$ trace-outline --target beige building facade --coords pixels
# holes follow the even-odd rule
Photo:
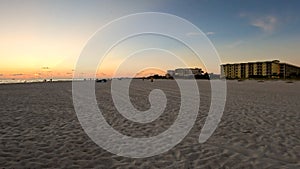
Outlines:
[[[221,76],[222,78],[235,79],[239,79],[258,78],[284,78],[299,77],[300,75],[300,67],[284,63],[280,63],[280,61],[278,60],[272,60],[274,61],[253,62],[244,63],[226,64],[221,65]]]

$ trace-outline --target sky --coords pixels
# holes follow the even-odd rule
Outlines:
[[[300,16],[300,1],[294,0],[285,1],[281,0],[245,0],[241,1],[233,0],[224,1],[220,0],[130,0],[62,0],[0,0],[0,78],[46,78],[50,77],[59,78],[70,78],[75,68],[77,60],[88,41],[100,28],[114,20],[127,15],[144,12],[159,12],[171,14],[185,19],[193,24],[205,33],[216,49],[222,63],[229,63],[278,59],[283,62],[300,65]],[[138,45],[151,48],[151,44],[156,44],[156,48],[160,45],[162,49],[167,49],[183,56],[189,63],[190,67],[204,67],[201,61],[194,61],[195,57],[191,52],[184,49],[183,45],[169,38],[150,35],[142,37],[134,37],[122,43],[111,51],[99,66],[98,76],[108,77],[113,76],[118,72],[120,76],[128,76],[135,73],[148,72],[152,67],[154,72],[158,68],[162,70],[173,69],[182,65],[169,53],[164,50],[145,50],[135,54],[126,52],[140,49]],[[219,66],[208,71],[219,74]],[[123,59],[132,54],[123,64]],[[192,32],[187,36],[198,36]],[[87,74],[82,71],[83,77]]]

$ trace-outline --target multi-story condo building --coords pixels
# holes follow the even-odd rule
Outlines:
[[[289,78],[298,77],[299,79],[300,75],[300,67],[297,67],[297,66],[285,63],[280,63],[280,74],[279,74],[281,78]]]
[[[285,63],[280,63],[280,61],[278,60],[272,60],[274,61],[253,62],[243,63],[227,64],[221,65],[221,78],[236,79],[258,78],[286,78],[299,77],[300,75],[300,67],[299,67]]]

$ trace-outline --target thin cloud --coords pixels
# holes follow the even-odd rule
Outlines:
[[[107,74],[101,72],[96,74],[99,76],[107,76]]]
[[[187,37],[198,36],[202,34],[199,32],[189,32],[185,35],[189,36]]]
[[[190,37],[199,36],[203,34],[200,32],[188,32],[186,35],[186,36]],[[210,36],[208,35],[213,35],[216,33],[214,32],[209,31],[211,32],[206,32],[205,35]]]
[[[239,46],[244,43],[245,43],[245,42],[241,40],[238,40],[232,43],[227,46],[229,48],[235,48]]]
[[[274,31],[275,31],[279,24],[279,19],[277,17],[270,15],[259,16],[251,14],[243,13],[241,13],[238,15],[242,18],[246,18],[250,21],[249,22],[250,25],[258,28],[265,32],[272,33]]]
[[[0,74],[0,76],[3,76],[3,74]]]
[[[19,73],[17,74],[10,74],[13,76],[23,76],[24,74]]]
[[[208,36],[211,35],[215,35],[217,33],[213,32],[206,32],[207,37]]]
[[[278,23],[278,19],[276,17],[272,16],[267,16],[265,17],[259,18],[252,21],[251,24],[251,25],[259,28],[266,32],[273,32],[276,27]]]

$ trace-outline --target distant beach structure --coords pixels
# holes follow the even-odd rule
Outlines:
[[[221,65],[221,78],[234,79],[246,79],[254,78],[275,79],[287,79],[300,78],[300,67],[293,65],[285,63],[282,63],[278,60],[275,60],[271,61],[267,61],[253,62],[243,63],[225,64]]]
[[[174,70],[167,70],[167,72],[165,76],[168,79],[178,78],[179,79],[194,79],[192,78],[199,79],[211,79],[211,78],[215,79],[219,78],[219,76],[212,73],[204,73],[204,71],[200,68],[178,68]]]

